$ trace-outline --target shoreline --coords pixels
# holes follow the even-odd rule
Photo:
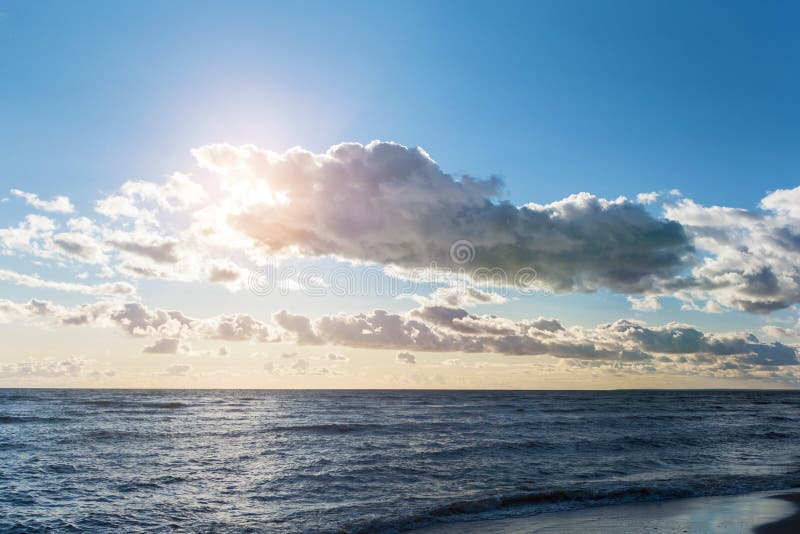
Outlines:
[[[579,532],[591,532],[595,534],[636,534],[644,532],[656,532],[660,534],[717,533],[791,534],[800,532],[800,489],[791,489],[723,496],[710,496],[599,506],[576,510],[549,512],[517,518],[482,520],[434,525],[411,531],[420,534],[443,534],[454,532],[469,534],[519,534],[526,533],[549,534]]]

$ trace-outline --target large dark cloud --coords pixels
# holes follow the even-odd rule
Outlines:
[[[289,202],[252,202],[229,217],[235,227],[271,251],[298,249],[310,255],[328,255],[411,268],[425,268],[434,265],[473,272],[477,269],[504,269],[510,284],[521,282],[514,275],[522,268],[535,270],[537,283],[559,292],[588,291],[603,287],[624,292],[642,292],[651,288],[659,280],[672,278],[686,266],[693,250],[680,224],[654,218],[643,207],[623,199],[608,201],[584,193],[547,205],[530,204],[520,207],[496,199],[503,185],[499,179],[454,178],[444,173],[424,151],[391,143],[375,142],[366,145],[347,143],[334,146],[323,155],[297,149],[278,155],[249,146],[211,145],[193,151],[201,166],[242,179],[245,175],[287,198]]]

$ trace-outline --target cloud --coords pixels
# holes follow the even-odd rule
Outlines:
[[[760,205],[762,209],[775,212],[778,216],[788,217],[796,220],[800,219],[800,187],[792,189],[780,189],[770,193],[761,200]]]
[[[742,360],[755,365],[794,365],[798,363],[796,350],[792,347],[779,343],[762,343],[754,334],[706,334],[691,326],[674,323],[659,327],[647,327],[641,324],[623,320],[601,327],[610,336],[620,336],[623,341],[636,344],[643,351],[665,354],[704,355],[708,357],[725,356],[739,356]]]
[[[314,367],[307,359],[301,358],[288,363],[281,365],[271,362],[264,363],[263,368],[266,373],[278,376],[292,376],[315,375],[324,375],[341,374],[324,367]]]
[[[266,256],[331,256],[341,261],[382,264],[385,276],[404,276],[424,269],[459,273],[445,284],[488,278],[495,283],[497,272],[505,274],[498,286],[568,293],[607,290],[629,296],[635,311],[654,310],[665,297],[679,298],[683,309],[716,313],[736,309],[752,313],[767,313],[800,304],[800,188],[777,190],[766,195],[755,210],[700,205],[676,192],[640,192],[635,203],[622,197],[608,200],[583,192],[546,204],[531,202],[518,207],[497,198],[505,186],[499,178],[480,179],[447,175],[424,150],[376,140],[368,144],[343,143],[317,154],[298,147],[279,154],[253,146],[207,145],[191,151],[200,167],[214,174],[209,192],[187,174],[175,173],[162,182],[130,181],[96,203],[96,211],[110,218],[99,225],[86,216],[67,220],[68,231],[58,232],[58,222],[32,213],[16,225],[0,229],[0,245],[4,254],[26,253],[55,263],[65,259],[98,265],[106,276],[114,272],[127,277],[223,283],[232,291],[244,286],[245,259],[258,266]],[[427,296],[409,296],[425,306],[459,308],[502,303],[506,298],[476,282],[472,288],[440,287]],[[314,278],[287,277],[274,283],[282,291],[326,288]],[[655,217],[645,205],[665,199],[664,218]],[[33,194],[13,190],[27,200]],[[306,331],[302,343],[313,340]]]
[[[173,264],[178,262],[179,258],[177,252],[178,242],[170,239],[158,239],[146,234],[129,234],[115,239],[110,239],[106,242],[119,250],[138,256],[146,258],[160,264]]]
[[[17,322],[53,326],[75,326],[114,327],[133,337],[151,337],[175,339],[209,339],[227,341],[273,342],[280,340],[269,326],[246,314],[230,314],[200,319],[189,317],[181,312],[149,308],[140,303],[134,302],[101,301],[69,307],[61,306],[48,301],[31,300],[23,304],[0,299],[0,322]]]
[[[185,174],[179,173],[173,173],[163,185],[147,181],[129,181],[124,183],[120,190],[126,198],[153,201],[161,208],[171,211],[183,209],[201,203],[207,199],[208,195],[204,188]]]
[[[310,367],[310,363],[304,359],[300,359],[291,364],[291,369],[296,372],[302,374],[308,371]]]
[[[45,217],[29,215],[18,226],[0,229],[0,242],[5,253],[22,252],[49,259],[68,258],[105,267],[126,276],[186,281],[210,280],[237,290],[243,284],[242,268],[226,257],[262,259],[265,254],[328,256],[358,262],[376,263],[398,272],[435,267],[459,271],[474,278],[505,273],[505,285],[567,293],[605,289],[632,297],[631,304],[639,311],[655,309],[662,297],[678,297],[685,309],[718,312],[734,309],[763,314],[800,303],[800,208],[800,188],[777,190],[762,198],[759,212],[720,206],[703,207],[671,190],[663,219],[655,217],[641,204],[657,202],[659,192],[640,192],[637,204],[622,197],[610,201],[582,192],[546,205],[532,202],[518,207],[497,199],[504,186],[500,179],[447,175],[424,150],[376,140],[368,144],[341,143],[320,154],[297,148],[279,154],[253,146],[205,145],[192,151],[199,166],[215,174],[213,195],[186,174],[175,173],[162,182],[130,181],[96,203],[96,211],[112,219],[101,226],[85,216],[68,220],[69,231],[55,234],[57,223]],[[427,297],[414,297],[422,304],[457,308],[500,303],[505,299],[496,292],[468,289],[438,288]],[[307,287],[292,277],[277,283],[281,291]],[[14,190],[25,198],[32,194]]]
[[[396,353],[396,361],[399,363],[412,364],[416,364],[416,356],[412,353],[404,351]]]
[[[163,184],[147,181],[127,181],[120,188],[120,194],[113,194],[99,200],[95,203],[95,211],[115,221],[119,219],[130,219],[136,222],[140,227],[153,226],[158,226],[157,210],[162,209],[172,212],[185,209],[204,202],[208,196],[204,188],[199,184],[195,182],[187,175],[180,173],[175,173]],[[142,203],[148,204],[143,207]]]
[[[716,301],[708,311],[717,311],[721,307],[735,308],[752,313],[767,313],[789,307],[800,302],[800,219],[794,201],[800,197],[800,187],[790,190],[780,190],[765,196],[760,205],[767,213],[720,206],[702,206],[689,199],[682,199],[666,208],[667,217],[680,223],[693,238],[698,247],[707,253],[693,269],[690,277],[678,278],[664,285],[663,292],[677,297],[691,304],[712,299]],[[695,304],[693,309],[703,309]]]
[[[660,194],[657,192],[650,192],[648,193],[639,193],[636,198],[638,203],[645,204],[652,204],[658,201]]]
[[[249,341],[268,342],[276,340],[269,327],[264,323],[247,314],[229,314],[201,320],[194,320],[192,329],[208,338],[229,341]]]
[[[641,297],[629,296],[626,298],[634,310],[639,311],[655,311],[661,309],[661,303],[658,297],[651,295]]]
[[[122,296],[129,297],[135,295],[135,288],[130,284],[126,282],[115,282],[92,285],[44,280],[34,275],[28,275],[5,269],[0,269],[0,280],[6,281],[16,285],[34,288],[49,289],[68,292],[81,293],[89,295],[106,296]]]
[[[171,376],[185,376],[192,368],[192,366],[188,364],[183,364],[177,363],[169,365],[166,369],[165,374]]]
[[[141,352],[151,354],[177,354],[180,344],[180,340],[176,338],[163,338],[156,340],[153,344],[145,346]]]
[[[317,343],[350,347],[410,351],[484,353],[512,355],[546,355],[567,359],[631,362],[653,361],[656,355],[681,355],[706,358],[715,362],[721,359],[736,360],[739,364],[767,366],[794,365],[798,363],[795,348],[779,343],[764,343],[752,334],[707,334],[691,326],[674,323],[652,328],[637,322],[622,320],[592,328],[573,327],[565,328],[558,320],[541,318],[514,321],[489,315],[473,315],[462,309],[435,307],[422,307],[405,314],[395,314],[380,310],[367,314],[339,314],[301,321],[297,315],[295,321],[281,325],[289,335],[298,339],[311,338]],[[293,326],[302,325],[302,336],[290,330]]]
[[[208,279],[210,282],[225,283],[232,283],[238,281],[242,276],[242,269],[240,268],[234,263],[228,260],[213,260],[209,263],[208,270]]]
[[[438,288],[431,293],[428,297],[414,296],[412,298],[421,304],[431,306],[468,307],[485,304],[500,304],[507,301],[506,297],[495,293],[490,293],[474,287],[467,287],[452,286]]]
[[[121,218],[125,218],[134,219],[147,224],[155,224],[155,216],[150,212],[137,206],[136,201],[130,197],[119,195],[111,195],[96,201],[95,208],[96,212],[109,218],[114,221]]]
[[[222,175],[229,191],[265,191],[261,194],[243,195],[239,207],[228,216],[232,226],[270,251],[279,252],[296,249],[308,255],[326,255],[410,268],[428,268],[433,262],[443,268],[498,268],[513,273],[523,268],[535,269],[538,283],[562,292],[594,290],[603,287],[618,291],[640,292],[652,287],[654,281],[672,277],[685,266],[692,247],[678,223],[655,219],[643,208],[624,199],[609,201],[583,193],[546,205],[530,204],[520,207],[493,200],[504,186],[498,178],[480,180],[467,176],[457,179],[445,174],[423,150],[380,141],[367,144],[345,143],[331,147],[325,154],[316,154],[297,148],[280,155],[251,146],[211,145],[192,150],[200,166]],[[468,266],[450,254],[452,244],[465,241],[473,249]]]
[[[52,236],[52,232],[56,229],[57,225],[52,219],[40,215],[30,214],[21,222],[16,227],[0,228],[0,242],[7,251],[15,251],[33,254],[39,256],[46,256],[47,254],[40,242]]]
[[[306,317],[289,313],[284,310],[273,315],[273,320],[280,326],[294,335],[299,344],[320,344],[320,339],[313,331],[311,327],[311,321]]]
[[[26,203],[37,209],[49,212],[69,214],[74,212],[74,206],[66,196],[56,196],[53,200],[47,201],[40,199],[36,194],[30,193],[16,189],[10,189],[11,194],[25,199]]]
[[[27,361],[0,365],[0,378],[35,377],[47,378],[58,377],[75,377],[81,375],[86,365],[86,361],[81,358],[76,356],[72,356],[61,360],[52,359],[36,360],[31,359]]]
[[[107,263],[108,259],[103,250],[103,245],[94,238],[84,233],[68,232],[70,233],[60,233],[53,236],[53,243],[61,252],[79,261],[92,264],[103,264]]]
[[[350,359],[349,358],[343,355],[336,353],[331,352],[327,354],[326,358],[331,361],[347,361]]]
[[[575,360],[655,365],[666,365],[664,355],[675,365],[691,365],[708,370],[715,366],[737,366],[738,371],[798,365],[795,347],[776,342],[762,342],[755,335],[747,333],[705,333],[692,326],[676,323],[659,326],[648,326],[640,322],[621,320],[591,328],[563,326],[559,320],[545,318],[513,320],[490,315],[469,314],[466,310],[424,306],[402,315],[379,310],[369,313],[328,315],[314,319],[292,314],[292,320],[283,322],[277,331],[247,315],[226,315],[202,319],[191,318],[180,312],[145,308],[142,304],[104,301],[70,307],[65,307],[46,301],[32,300],[22,304],[0,299],[0,321],[39,324],[43,326],[76,326],[115,327],[132,336],[159,338],[145,348],[146,352],[172,353],[182,351],[179,343],[191,339],[209,339],[260,342],[287,342],[298,339],[300,345],[319,344],[398,351],[411,354],[415,351],[449,353],[490,353],[514,356],[550,356],[567,360]],[[293,374],[330,374],[330,369],[307,367],[302,364],[274,367],[275,372]],[[285,318],[290,314],[279,312],[276,316]],[[344,361],[328,355],[329,361]]]
[[[766,325],[761,330],[769,336],[780,338],[796,338],[800,337],[800,323],[789,327],[773,325]]]

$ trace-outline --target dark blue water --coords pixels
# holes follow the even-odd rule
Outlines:
[[[400,531],[435,523],[521,515],[609,503],[778,489],[800,485],[800,392],[453,392],[389,391],[198,391],[0,390],[0,524],[3,530],[221,530],[293,532],[341,532]]]

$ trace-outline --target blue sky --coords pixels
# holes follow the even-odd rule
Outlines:
[[[162,182],[175,171],[203,176],[190,149],[216,143],[251,144],[280,153],[296,145],[318,154],[343,141],[366,143],[378,139],[425,149],[445,174],[503,178],[505,186],[496,199],[545,205],[583,191],[608,199],[659,191],[665,203],[674,188],[700,206],[725,206],[763,215],[758,203],[770,192],[798,186],[800,125],[800,45],[796,31],[800,7],[791,2],[505,2],[499,5],[476,2],[312,2],[290,3],[248,2],[0,2],[0,182],[5,196],[14,187],[46,199],[66,194],[82,215],[91,215],[99,199],[113,194],[129,179]],[[534,315],[561,317],[567,323],[589,326],[633,315],[656,325],[680,320],[713,331],[755,330],[796,320],[794,300],[767,315],[749,313],[732,296],[725,314],[680,309],[686,300],[665,299],[658,310],[632,311],[626,294],[599,284],[589,295],[579,290],[560,296],[536,295],[488,305],[485,309],[518,320]],[[136,280],[137,297],[148,305],[200,314],[247,312],[265,319],[282,306],[303,314],[411,309],[415,302],[374,297],[261,299],[200,280],[175,285],[172,280]],[[84,267],[67,268],[17,253],[1,256],[1,268],[70,282]],[[85,296],[0,282],[3,297],[15,301],[56,296],[63,305],[77,305]],[[0,205],[0,226],[13,227],[31,212],[31,207],[15,197]],[[657,219],[664,217],[664,208],[658,203],[641,207]],[[700,250],[697,259],[725,256],[714,247]],[[776,216],[773,227],[792,226]]]
[[[9,155],[0,164],[5,180],[24,180],[43,193],[69,190],[80,203],[82,194],[134,177],[155,177],[191,163],[187,147],[223,140],[283,149],[296,144],[319,150],[342,140],[386,139],[425,147],[448,172],[505,176],[511,200],[548,202],[583,189],[606,197],[677,187],[698,201],[750,207],[765,191],[793,185],[800,157],[795,149],[800,132],[796,95],[800,92],[799,53],[795,32],[798,8],[790,3],[729,3],[553,2],[504,3],[502,8],[479,3],[411,2],[392,6],[367,2],[280,4],[241,1],[232,6],[206,2],[64,3],[1,2],[0,57],[5,81],[0,88],[0,141]]]

